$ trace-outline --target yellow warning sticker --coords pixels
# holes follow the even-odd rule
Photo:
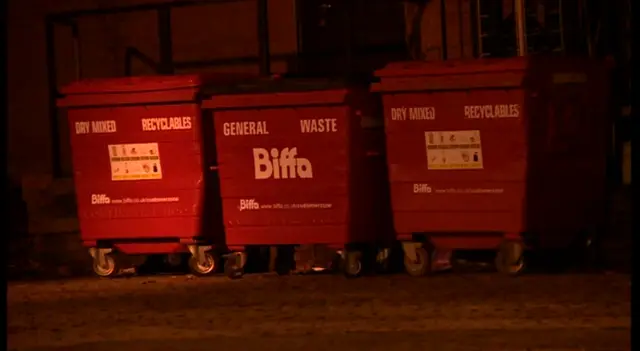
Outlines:
[[[109,145],[109,150],[111,169],[111,178],[113,181],[122,180],[141,180],[162,179],[162,171],[157,143],[146,143],[142,144],[121,144]]]
[[[481,142],[479,130],[472,130],[468,131],[433,131],[425,132],[426,145],[428,164],[428,170],[447,170],[470,169],[483,169],[483,163]]]

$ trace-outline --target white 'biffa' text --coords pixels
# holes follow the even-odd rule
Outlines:
[[[305,158],[300,158],[296,157],[297,153],[297,147],[285,148],[280,151],[276,148],[272,148],[269,153],[268,149],[258,148],[253,148],[254,168],[255,179],[267,179],[271,178],[275,179],[302,178],[313,178],[312,166],[309,160]]]
[[[422,183],[416,183],[418,184],[413,184],[413,193],[431,193],[432,191],[431,185]]]
[[[260,204],[254,199],[240,199],[239,209],[240,211],[249,210],[256,210],[260,209]]]
[[[101,204],[110,204],[111,202],[110,198],[105,194],[91,194],[91,203],[92,205]]]

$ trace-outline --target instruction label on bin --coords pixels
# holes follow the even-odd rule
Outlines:
[[[144,143],[142,144],[116,144],[108,146],[110,159],[111,171],[111,179],[114,181],[127,180],[141,180],[162,179],[162,172],[158,147],[158,143]]]
[[[426,145],[429,170],[444,170],[467,169],[483,169],[483,164],[482,151],[480,134],[480,130],[470,130],[466,131],[433,131],[425,132]]]

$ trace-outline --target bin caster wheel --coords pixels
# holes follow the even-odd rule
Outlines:
[[[278,276],[285,276],[290,275],[291,271],[291,269],[282,265],[277,265],[275,271]]]
[[[198,257],[192,256],[189,259],[189,267],[191,272],[195,275],[200,276],[204,276],[212,274],[216,269],[216,260],[213,254],[208,252],[204,252],[203,255],[203,260],[200,260]]]
[[[244,269],[237,264],[237,259],[234,255],[233,257],[227,258],[225,262],[224,270],[227,277],[231,279],[237,279],[241,278],[244,274]]]
[[[346,277],[353,278],[360,276],[362,272],[362,253],[358,251],[351,252],[346,252],[346,261],[344,264],[344,273]]]
[[[180,267],[183,263],[183,257],[179,254],[169,254],[164,257],[164,261],[169,267],[174,268]]]
[[[389,259],[388,258],[381,261],[376,262],[376,271],[381,274],[387,274],[391,272],[391,264]]]
[[[96,275],[100,277],[113,277],[118,271],[117,265],[113,256],[109,255],[105,255],[103,264],[100,264],[98,259],[93,259],[93,269]]]
[[[513,276],[520,274],[524,271],[525,267],[524,251],[521,243],[514,241],[509,241],[501,244],[496,255],[495,264],[497,271],[501,273]]]
[[[428,251],[424,248],[416,248],[415,251],[416,257],[415,261],[410,258],[405,254],[404,259],[404,265],[407,272],[410,276],[417,277],[426,275],[429,272],[431,259]]]
[[[391,261],[389,253],[391,251],[387,249],[386,251],[379,251],[377,256],[376,259],[376,272],[378,273],[385,274],[390,273],[391,269]]]
[[[292,269],[292,265],[290,261],[286,261],[286,260],[280,257],[279,256],[275,263],[275,271],[277,275],[281,276],[285,276],[291,274]]]

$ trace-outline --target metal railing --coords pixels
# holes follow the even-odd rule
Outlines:
[[[86,17],[155,11],[157,18],[157,33],[159,41],[159,62],[156,62],[136,48],[128,47],[125,52],[125,74],[130,75],[132,70],[131,63],[134,58],[139,60],[159,74],[173,74],[176,67],[173,57],[173,48],[171,24],[171,13],[173,9],[179,8],[237,2],[250,0],[184,0],[176,2],[164,2],[131,6],[95,9],[89,9],[57,13],[48,15],[45,20],[46,40],[46,58],[48,85],[48,93],[52,168],[54,176],[58,177],[63,174],[61,159],[61,143],[59,131],[59,119],[56,102],[59,97],[56,52],[55,30],[57,26],[66,26],[71,28],[74,52],[75,79],[79,80],[83,78],[80,44],[80,32],[77,20]],[[255,0],[257,7],[257,15],[256,19],[258,34],[259,57],[258,61],[261,75],[270,75],[270,58],[268,24],[268,9],[267,0]],[[180,67],[185,68],[190,66],[191,62],[181,62]],[[199,62],[192,62],[193,66],[197,66]]]

